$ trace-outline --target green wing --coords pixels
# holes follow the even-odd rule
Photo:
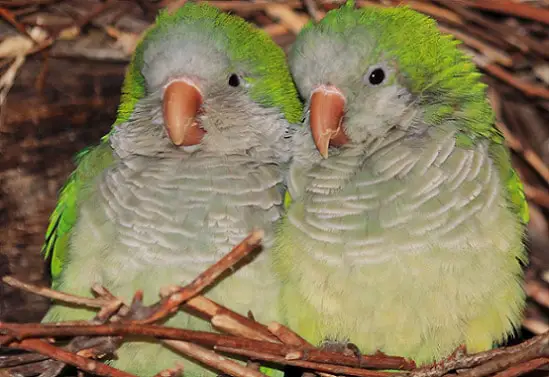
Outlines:
[[[83,150],[77,154],[76,158],[77,168],[70,176],[60,192],[58,202],[53,212],[50,217],[50,221],[46,233],[46,239],[42,251],[46,259],[51,258],[51,273],[54,280],[59,277],[63,267],[63,262],[66,256],[68,249],[71,231],[77,219],[78,213],[78,204],[83,192],[88,188],[93,179],[97,176],[107,167],[111,165],[114,159],[112,154],[112,150],[106,139],[102,143],[95,147],[90,147]]]
[[[522,183],[511,164],[511,158],[509,150],[498,140],[492,143],[490,149],[490,153],[495,163],[498,168],[504,184],[506,188],[508,202],[513,210],[520,218],[524,224],[527,224],[529,220],[529,213],[528,206]]]

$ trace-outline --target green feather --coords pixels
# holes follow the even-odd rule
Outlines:
[[[490,147],[490,152],[491,156],[494,161],[505,184],[507,189],[507,200],[513,211],[519,215],[523,223],[525,224],[529,222],[529,215],[528,206],[523,187],[523,185],[518,176],[518,175],[511,165],[510,152],[503,144],[493,143]]]
[[[345,4],[346,7],[350,8],[354,8],[355,6],[355,1],[353,0],[347,0]]]
[[[287,210],[290,206],[292,202],[292,198],[290,192],[288,191],[287,190],[284,197],[284,201],[283,205],[285,210]]]
[[[63,188],[61,189],[58,202],[50,218],[49,225],[46,232],[46,241],[42,250],[46,259],[51,257],[51,273],[54,280],[60,276],[70,241],[71,230],[76,222],[78,210],[78,202],[89,188],[94,179],[98,175],[113,162],[113,158],[111,148],[106,142],[102,142],[99,146],[85,149],[80,152],[76,157],[77,169],[71,174]]]
[[[168,35],[172,27],[182,21],[189,24],[196,23],[203,28],[215,28],[225,35],[227,39],[226,49],[233,60],[247,65],[252,76],[261,77],[251,88],[251,97],[265,106],[279,107],[285,115],[286,119],[291,123],[298,123],[301,117],[301,105],[291,77],[286,65],[286,59],[284,53],[272,40],[267,33],[255,27],[239,17],[224,13],[214,7],[203,3],[198,4],[188,3],[171,15],[166,11],[161,11],[157,18],[155,25],[147,31],[137,48],[131,61],[123,87],[123,93],[115,125],[128,120],[138,100],[146,96],[145,81],[141,71],[144,52],[149,44],[161,39]]]

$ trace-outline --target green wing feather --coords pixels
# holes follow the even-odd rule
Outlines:
[[[511,163],[510,153],[506,146],[501,143],[497,143],[493,142],[490,147],[490,153],[499,171],[501,177],[506,188],[508,202],[512,209],[520,218],[524,224],[527,224],[529,220],[529,213],[528,206],[522,183],[519,178]]]
[[[78,213],[78,204],[83,195],[90,187],[91,182],[107,167],[111,165],[114,159],[109,143],[105,141],[98,146],[86,148],[77,154],[76,158],[77,168],[70,176],[60,192],[58,202],[50,218],[49,225],[46,232],[46,240],[42,250],[46,259],[51,258],[51,273],[54,280],[60,276],[68,248],[72,228],[77,221]]]

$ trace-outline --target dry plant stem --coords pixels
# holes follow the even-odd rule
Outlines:
[[[55,375],[59,374],[66,364],[46,357],[46,360],[28,364],[24,364],[14,367],[7,369],[9,376],[34,376],[38,374],[42,377],[46,374],[49,375],[55,373]],[[2,370],[0,368],[0,373]]]
[[[545,333],[516,346],[507,348],[508,353],[503,355],[499,355],[485,363],[460,374],[460,377],[483,377],[502,371],[515,365],[531,361],[547,355],[548,353],[549,339],[549,333]],[[484,354],[491,352],[489,351]]]
[[[229,324],[227,321],[213,321],[218,323],[217,328],[230,334],[237,335],[243,335],[245,332],[248,338],[273,342],[278,342],[277,338],[271,334],[267,327],[259,323],[255,322],[216,303],[202,296],[198,296],[191,299],[184,304],[182,308],[197,312],[210,321],[215,317],[222,318],[230,315],[232,320]],[[4,277],[3,281],[9,285],[39,295],[68,303],[78,304],[91,307],[102,308],[96,317],[98,321],[103,322],[113,314],[119,307],[123,305],[122,301],[115,297],[105,287],[95,287],[95,291],[102,296],[101,298],[89,299],[60,292],[44,287],[22,282],[12,277]],[[89,321],[79,321],[77,322],[63,322],[62,325],[89,325]],[[58,326],[55,324],[42,324],[46,326]]]
[[[268,377],[264,374],[251,368],[248,368],[232,360],[230,360],[212,351],[191,343],[181,341],[165,340],[163,342],[172,348],[190,357],[225,373],[235,377]]]
[[[29,354],[14,355],[4,356],[0,356],[0,368],[6,368],[14,366],[17,366],[30,363],[35,363],[41,361],[47,360],[49,358],[43,355],[31,353]]]
[[[28,37],[30,39],[34,41],[33,39],[22,24],[17,21],[16,18],[13,13],[12,13],[8,10],[4,8],[0,8],[0,16],[8,22],[14,27],[21,33]]]
[[[92,336],[137,335],[148,336],[163,339],[181,340],[200,344],[204,346],[213,347],[218,346],[272,354],[296,360],[298,359],[322,363],[381,369],[398,369],[409,370],[415,367],[414,363],[401,357],[387,356],[373,356],[363,355],[360,364],[356,357],[333,352],[322,351],[317,349],[305,349],[281,344],[242,338],[235,336],[154,325],[144,325],[133,323],[111,323],[103,325],[74,326],[63,326],[59,324],[55,326],[45,326],[41,324],[18,324],[0,323],[0,330],[18,339],[34,337]]]
[[[459,374],[460,377],[481,377],[496,373],[516,364],[543,356],[547,353],[547,346],[549,342],[549,333],[544,333],[517,345],[508,347],[495,349],[470,355],[466,355],[458,358],[440,363],[433,367],[425,367],[412,371],[408,377],[439,377],[444,375],[453,370],[472,368]]]
[[[277,339],[271,335],[267,336],[262,332],[263,329],[258,326],[262,326],[250,320],[246,322],[242,321],[242,318],[231,313],[215,315],[211,320],[212,325],[218,329],[227,332],[227,333],[242,336],[251,339],[268,341],[269,342],[278,343]]]
[[[137,377],[133,375],[116,369],[99,362],[94,361],[77,355],[73,353],[54,346],[44,341],[37,339],[28,339],[18,342],[12,342],[9,346],[13,348],[17,348],[35,352],[48,356],[53,359],[72,365],[84,371],[97,375],[107,377]]]
[[[522,322],[522,326],[531,332],[537,335],[539,335],[549,331],[549,324],[546,322],[540,319],[535,319],[525,318]]]
[[[183,310],[196,312],[210,321],[217,329],[232,335],[236,335],[245,336],[251,339],[274,342],[278,342],[277,338],[271,334],[267,327],[248,318],[237,313],[233,312],[225,307],[218,304],[203,296],[196,296],[188,301],[182,306]],[[230,319],[226,320],[228,316]]]
[[[534,359],[527,362],[516,365],[511,367],[504,371],[498,373],[493,376],[495,377],[514,377],[525,374],[536,369],[545,365],[549,364],[549,358],[537,358],[539,359]]]
[[[475,63],[480,67],[487,71],[488,73],[497,78],[518,89],[525,94],[529,96],[535,97],[539,97],[545,99],[549,99],[549,89],[541,85],[532,84],[525,81],[517,77],[508,71],[497,65],[489,63],[487,64],[476,59],[475,58]]]
[[[240,243],[236,246],[226,255],[196,278],[189,284],[182,288],[177,292],[172,294],[165,300],[161,303],[159,308],[148,318],[144,320],[134,322],[145,323],[152,323],[167,316],[180,306],[184,302],[198,295],[204,289],[210,285],[227,270],[235,266],[241,260],[247,256],[259,246],[264,236],[263,230],[255,230]]]
[[[520,17],[526,18],[544,23],[549,25],[549,10],[531,6],[526,4],[520,4],[515,2],[502,0],[494,1],[482,1],[460,0],[445,0],[440,3],[456,3],[468,7],[488,10]]]
[[[317,371],[326,372],[331,374],[364,377],[386,377],[391,376],[395,373],[368,370],[338,365],[329,365],[325,364],[299,360],[288,360],[283,357],[265,353],[249,350],[244,350],[237,348],[219,346],[214,348],[218,351],[250,357],[251,359],[258,360],[268,361],[285,365],[289,365]]]
[[[276,322],[271,322],[267,327],[271,333],[273,333],[282,343],[286,345],[299,347],[304,348],[316,348],[300,336],[286,327]]]
[[[94,308],[102,308],[112,303],[111,301],[100,298],[85,298],[57,291],[44,287],[40,287],[35,285],[22,282],[10,276],[6,276],[1,280],[5,283],[11,286],[55,300],[78,305]]]
[[[319,10],[315,1],[316,0],[305,0],[303,1],[308,12],[311,18],[316,22],[323,18],[324,14],[323,12],[319,11]]]
[[[525,285],[525,290],[528,296],[530,297],[540,304],[544,306],[549,308],[549,289],[546,288],[545,285],[538,281],[532,280],[528,280]]]

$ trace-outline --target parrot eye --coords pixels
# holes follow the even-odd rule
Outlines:
[[[372,86],[377,86],[385,82],[387,76],[385,71],[382,67],[378,66],[374,66],[369,69],[367,74],[365,76],[365,80],[366,78],[368,84]]]
[[[229,80],[228,82],[230,86],[234,87],[238,87],[240,84],[240,79],[238,75],[233,73],[233,74],[230,75]]]

